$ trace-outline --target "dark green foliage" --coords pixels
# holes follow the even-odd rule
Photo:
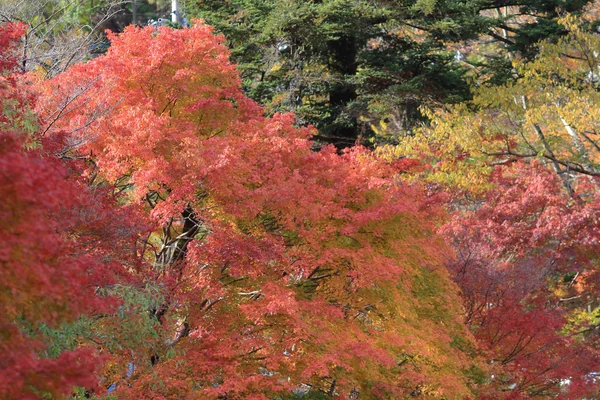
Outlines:
[[[347,105],[357,99],[357,92],[351,79],[356,74],[358,53],[377,32],[376,21],[382,19],[381,11],[364,1],[299,2],[282,0],[278,1],[239,0],[230,2],[198,1],[197,13],[226,37],[232,50],[232,56],[239,66],[247,93],[256,100],[267,105],[269,113],[292,110],[297,113],[300,124],[313,124],[320,129],[323,136],[348,145],[352,144],[357,135],[356,116],[349,114]]]
[[[503,85],[512,80],[516,79],[518,76],[514,68],[510,59],[505,56],[499,55],[489,56],[484,62],[471,63],[475,66],[480,68],[480,75],[481,73],[480,81],[484,84],[499,86]]]
[[[427,32],[433,39],[453,42],[477,38],[480,34],[494,25],[494,20],[481,14],[481,10],[488,8],[490,3],[477,0],[401,0],[392,2],[396,11],[398,19],[410,26],[417,27]]]
[[[359,119],[369,113],[370,104],[381,91],[391,87],[391,93],[409,91],[411,99],[423,97],[430,88],[437,93],[436,82],[448,82],[447,77],[438,76],[439,66],[446,65],[449,57],[436,64],[443,57],[432,54],[429,46],[420,47],[407,39],[399,46],[396,42],[373,53],[370,41],[386,41],[394,35],[389,30],[396,30],[393,9],[384,4],[370,1],[341,0],[300,2],[285,0],[272,1],[252,0],[235,0],[227,2],[204,0],[197,2],[194,12],[226,36],[233,58],[239,65],[247,94],[267,107],[269,112],[294,110],[300,124],[314,124],[320,131],[320,139],[343,147],[352,145],[359,136],[369,136],[369,124],[361,123]],[[372,74],[382,64],[395,67],[382,80]],[[405,49],[411,49],[409,54],[400,54]],[[406,71],[397,71],[406,66]],[[462,85],[459,92],[465,92]]]
[[[562,34],[557,31],[547,28],[552,25],[556,25],[556,19],[561,15],[580,12],[592,0],[513,0],[493,0],[489,1],[473,0],[398,0],[392,2],[405,21],[426,31],[434,38],[445,41],[459,41],[478,38],[482,34],[489,33],[491,28],[499,28],[506,27],[506,22],[512,19],[516,15],[537,17],[536,23],[511,28],[511,32],[515,33],[516,43],[524,40],[518,37],[522,35],[533,37],[532,29],[541,32]],[[547,39],[548,35],[542,38]]]
[[[418,108],[424,102],[430,104],[455,103],[470,98],[468,86],[464,78],[466,72],[455,60],[453,54],[442,51],[439,45],[431,41],[420,43],[391,35],[382,38],[382,45],[366,49],[361,53],[360,60],[362,67],[355,78],[360,89],[362,108],[368,110],[369,114],[381,118],[394,114],[395,110],[402,110],[401,122],[405,128],[409,128],[416,122],[423,120]]]
[[[199,16],[225,36],[234,60],[239,65],[246,94],[267,107],[267,112],[295,111],[298,124],[313,124],[320,130],[317,139],[344,147],[371,136],[371,126],[392,116],[396,129],[408,133],[415,124],[425,120],[418,108],[423,105],[436,106],[463,101],[470,97],[464,69],[446,48],[446,44],[476,39],[487,35],[501,43],[506,51],[532,56],[536,51],[535,43],[542,38],[560,37],[565,32],[556,19],[564,12],[578,12],[590,1],[586,0],[561,1],[451,0],[305,0],[197,0],[188,5],[188,17]],[[505,55],[483,62],[483,72],[490,83],[506,82],[511,76],[511,69]],[[506,6],[517,6],[509,9],[537,17],[537,23],[515,24],[515,16],[499,10]],[[502,29],[509,29],[506,37],[498,33]]]

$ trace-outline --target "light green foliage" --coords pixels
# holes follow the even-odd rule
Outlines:
[[[107,321],[99,321],[99,328],[96,332],[98,339],[111,351],[117,352],[129,349],[135,349],[139,351],[152,346],[152,341],[159,339],[158,332],[158,322],[152,312],[165,302],[162,292],[159,287],[149,285],[144,288],[137,288],[128,286],[116,285],[106,291],[106,295],[117,297],[123,303],[118,307],[115,316],[107,316]]]
[[[158,339],[157,328],[158,322],[151,312],[165,302],[160,287],[148,286],[141,288],[119,285],[115,285],[110,288],[101,289],[103,295],[116,298],[120,302],[114,314],[104,314],[82,317],[76,321],[53,328],[43,324],[36,328],[32,327],[28,328],[32,335],[41,335],[45,337],[44,341],[48,346],[45,352],[46,357],[53,358],[58,357],[62,352],[75,349],[79,346],[93,346],[100,344],[111,352],[116,354],[128,352],[134,350],[139,352],[151,345],[153,340]]]
[[[44,342],[48,345],[44,355],[49,358],[55,358],[65,351],[76,349],[82,342],[93,337],[92,331],[93,327],[93,320],[87,317],[83,317],[75,322],[63,325],[57,328],[51,328],[45,325],[41,325],[38,329],[39,333],[45,336]]]

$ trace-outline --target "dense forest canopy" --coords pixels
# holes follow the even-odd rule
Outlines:
[[[6,0],[0,8],[0,398],[13,399],[592,399],[600,397],[600,106],[600,5],[592,1],[368,0],[181,0],[171,23],[170,1]]]

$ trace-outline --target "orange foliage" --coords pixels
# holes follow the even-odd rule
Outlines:
[[[45,101],[40,107],[51,136],[60,131],[69,132],[71,147],[65,151],[92,159],[107,183],[124,187],[130,204],[146,204],[147,218],[156,228],[146,243],[144,256],[150,264],[135,271],[139,280],[163,287],[165,303],[151,313],[159,322],[164,345],[157,344],[145,363],[137,363],[134,373],[117,383],[119,398],[176,398],[267,398],[302,388],[302,384],[344,399],[357,392],[376,398],[398,398],[416,391],[437,395],[471,395],[471,382],[464,372],[477,363],[469,335],[462,324],[456,290],[441,265],[448,250],[432,232],[442,212],[423,197],[419,189],[394,181],[395,168],[375,159],[364,149],[357,148],[339,155],[333,147],[312,151],[311,129],[294,127],[293,114],[264,118],[260,107],[242,95],[235,67],[227,62],[228,52],[207,26],[199,24],[184,30],[128,28],[122,36],[111,35],[112,45],[106,56],[73,68],[42,85]]]

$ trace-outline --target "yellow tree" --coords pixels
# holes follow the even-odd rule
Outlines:
[[[449,249],[432,232],[443,213],[424,199],[418,188],[395,184],[394,171],[359,147],[340,155],[331,145],[314,152],[310,129],[294,127],[294,115],[277,115],[265,119],[262,109],[241,93],[240,80],[224,46],[208,26],[199,23],[183,30],[128,27],[122,35],[110,35],[112,43],[106,55],[73,67],[40,85],[45,94],[39,105],[48,137],[68,135],[64,155],[89,161],[87,174],[121,191],[131,206],[140,208],[153,232],[138,246],[146,263],[126,269],[135,275],[136,288],[159,287],[158,301],[128,301],[143,290],[123,291],[124,308],[139,324],[127,330],[110,318],[101,318],[98,350],[111,356],[104,381],[119,398],[191,398],[265,399],[292,392],[322,392],[329,397],[394,398],[420,395],[466,397],[479,391],[475,384],[486,379],[471,338],[462,322],[457,291],[442,265]],[[118,345],[106,345],[106,337]]]
[[[600,36],[584,29],[586,23],[572,16],[567,16],[560,21],[570,33],[555,43],[540,42],[540,55],[532,62],[514,61],[515,79],[502,86],[486,86],[476,87],[472,103],[453,107],[449,110],[430,112],[431,125],[417,132],[414,136],[405,138],[399,146],[381,148],[380,152],[389,157],[421,155],[424,161],[434,167],[427,174],[427,180],[450,183],[464,189],[483,189],[486,185],[485,175],[493,165],[509,163],[518,159],[539,159],[561,175],[567,187],[572,190],[574,176],[581,174],[589,176],[600,176],[600,111],[596,106],[600,100],[599,86],[600,82]]]
[[[481,86],[474,88],[474,101],[443,111],[429,112],[432,123],[398,145],[379,148],[380,153],[390,158],[417,158],[424,167],[414,169],[415,162],[398,162],[415,179],[421,178],[480,196],[483,201],[464,201],[467,196],[456,196],[459,211],[441,230],[456,250],[457,260],[447,265],[464,294],[467,320],[480,343],[490,348],[492,360],[506,367],[507,375],[496,374],[496,382],[504,381],[505,387],[528,396],[556,396],[562,398],[584,398],[581,391],[598,389],[585,387],[596,383],[589,379],[591,370],[568,370],[572,367],[595,368],[597,357],[599,294],[597,236],[599,200],[597,179],[600,175],[599,96],[600,71],[599,54],[600,37],[590,31],[583,20],[568,15],[560,21],[569,33],[557,42],[544,41],[539,44],[540,55],[530,62],[514,61],[514,80],[502,86]],[[580,355],[590,360],[564,361]],[[530,325],[544,320],[543,329]]]

